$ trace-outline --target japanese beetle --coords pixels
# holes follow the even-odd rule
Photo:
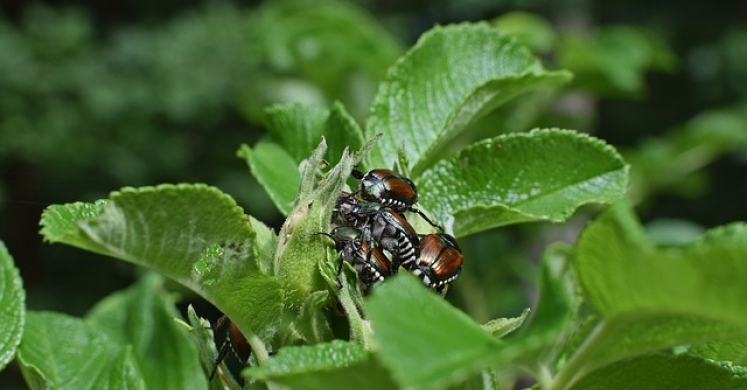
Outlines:
[[[414,275],[421,277],[426,286],[433,288],[440,293],[446,285],[456,279],[461,271],[463,259],[461,251],[455,238],[449,234],[441,233],[436,234],[429,234],[422,237],[420,241],[420,256],[417,261],[416,268],[412,271]]]
[[[368,225],[363,234],[363,240],[369,240],[373,239],[379,242],[379,244],[393,255],[393,273],[396,273],[397,265],[401,265],[408,270],[412,270],[419,255],[419,248],[420,244],[418,235],[410,224],[399,214],[390,208],[382,208],[372,216]]]
[[[384,169],[374,169],[365,174],[357,170],[352,171],[352,176],[361,181],[359,186],[355,193],[360,193],[363,199],[369,201],[376,202],[386,207],[390,207],[400,212],[404,212],[411,206],[417,202],[418,198],[417,190],[415,185],[410,179],[390,170]]]
[[[338,197],[333,210],[333,219],[345,226],[351,226],[361,228],[368,222],[372,215],[374,215],[382,207],[377,203],[367,201],[358,199],[351,193],[343,191]]]
[[[354,195],[359,193],[364,200],[377,203],[384,207],[390,207],[396,212],[401,214],[407,211],[414,212],[418,214],[431,225],[443,231],[443,227],[434,223],[421,211],[413,206],[417,202],[418,198],[417,188],[412,180],[391,170],[383,169],[374,169],[365,174],[355,169],[350,174],[355,178],[360,180],[360,184],[353,194]]]
[[[244,336],[238,328],[228,317],[224,315],[216,321],[213,327],[213,330],[217,330],[228,323],[227,335],[219,350],[211,371],[209,378],[211,381],[215,375],[218,367],[227,357],[229,350],[232,350],[234,354],[241,363],[246,363],[251,353],[251,348]]]
[[[334,241],[338,254],[338,264],[336,272],[337,278],[341,274],[343,261],[350,263],[353,267],[358,275],[361,282],[365,284],[367,287],[381,281],[386,277],[391,275],[391,262],[380,248],[376,247],[371,240],[363,240],[361,237],[362,233],[358,229],[351,227],[344,226],[335,228],[329,233],[314,233],[328,236]]]
[[[376,203],[359,200],[349,193],[342,193],[338,199],[334,212],[344,225],[357,227],[362,229],[362,238],[363,242],[377,241],[381,247],[390,252],[393,257],[392,273],[396,273],[399,263],[408,270],[412,270],[419,255],[419,237],[407,220],[390,207],[379,207]]]

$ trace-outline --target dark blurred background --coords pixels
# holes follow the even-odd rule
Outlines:
[[[284,220],[235,154],[241,143],[254,143],[263,135],[262,108],[270,103],[298,101],[326,106],[338,99],[361,121],[387,67],[434,24],[486,20],[517,36],[543,59],[548,68],[567,68],[576,74],[573,84],[549,94],[534,94],[506,107],[491,117],[506,126],[496,130],[487,119],[485,136],[540,126],[566,127],[591,133],[617,146],[632,164],[631,196],[652,236],[663,246],[686,242],[707,228],[747,218],[747,2],[652,1],[424,0],[326,2],[250,1],[40,1],[4,0],[0,6],[0,235],[20,268],[30,309],[62,311],[80,316],[106,294],[129,285],[139,272],[126,264],[69,247],[42,243],[38,223],[43,209],[50,204],[97,200],[122,187],[198,181],[217,186],[237,199],[247,212],[278,229]],[[560,240],[571,241],[595,209],[589,208],[564,225],[533,224],[500,229],[461,239],[468,265],[449,298],[480,321],[519,314],[535,295],[533,284],[537,259],[549,243]]]

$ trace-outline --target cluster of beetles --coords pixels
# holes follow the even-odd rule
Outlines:
[[[416,186],[410,179],[390,170],[376,169],[364,174],[357,170],[352,170],[352,176],[360,181],[360,185],[352,192],[342,192],[337,199],[332,215],[334,228],[328,233],[320,232],[333,240],[338,253],[337,276],[339,281],[343,262],[349,263],[357,273],[360,281],[368,290],[374,285],[397,273],[400,267],[421,278],[426,286],[441,294],[450,283],[458,277],[462,267],[462,254],[455,238],[443,232],[443,228],[433,222],[413,205],[419,200]],[[243,363],[247,360],[251,350],[246,340],[237,327],[224,316],[215,325],[214,330],[228,323],[228,337],[221,347],[209,377],[213,378],[219,365],[227,355],[230,347]],[[442,233],[419,235],[403,215],[407,211],[416,213]]]
[[[349,262],[357,273],[360,281],[368,288],[397,273],[400,267],[421,278],[426,286],[434,289],[440,294],[459,274],[462,267],[462,253],[455,238],[443,232],[443,228],[432,221],[421,211],[414,207],[418,199],[417,189],[412,180],[393,171],[385,169],[375,169],[364,174],[357,170],[352,170],[352,176],[361,182],[353,192],[342,192],[337,199],[332,215],[334,228],[328,233],[320,232],[334,240],[338,254],[337,275],[339,279],[343,262]],[[416,213],[441,232],[423,235],[417,233],[403,215],[407,211]]]

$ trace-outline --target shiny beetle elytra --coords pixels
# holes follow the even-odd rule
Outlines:
[[[362,241],[367,242],[376,241],[384,249],[392,253],[392,273],[396,273],[400,264],[408,270],[412,270],[419,255],[419,238],[415,230],[401,215],[391,208],[385,207],[379,207],[377,203],[359,200],[351,194],[343,193],[338,199],[334,211],[336,218],[342,221],[344,225],[358,227],[362,232]]]
[[[353,194],[359,194],[364,200],[377,203],[384,207],[390,207],[396,212],[401,214],[407,211],[415,212],[433,226],[443,232],[443,228],[432,221],[421,211],[413,206],[418,200],[418,194],[416,186],[412,180],[391,170],[383,169],[374,169],[365,174],[355,169],[350,174],[355,178],[360,180],[360,184]]]
[[[357,170],[352,171],[352,176],[361,181],[359,186],[354,193],[359,193],[364,200],[376,202],[386,207],[390,207],[402,213],[418,201],[418,193],[415,185],[410,179],[390,170],[384,169],[374,169],[365,174]]]
[[[319,232],[314,234],[326,235],[331,238],[335,243],[336,249],[338,252],[338,263],[336,274],[339,279],[341,273],[343,260],[350,263],[353,267],[358,275],[360,281],[368,287],[378,282],[391,275],[391,262],[380,248],[376,247],[372,241],[361,239],[362,232],[357,229],[352,227],[343,226],[334,228],[330,233]]]
[[[442,233],[425,235],[420,240],[420,256],[417,261],[416,268],[412,271],[414,275],[421,277],[425,285],[431,288],[435,288],[437,292],[441,292],[446,285],[456,279],[460,274],[463,260],[461,251],[455,238],[448,234]]]

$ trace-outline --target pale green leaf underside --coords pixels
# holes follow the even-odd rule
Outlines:
[[[652,354],[618,362],[591,374],[569,389],[576,390],[594,390],[598,389],[615,390],[626,390],[697,389],[732,390],[747,388],[747,377],[740,375],[729,368],[691,356],[683,355],[673,356],[662,354]]]
[[[130,348],[120,345],[107,335],[80,319],[61,314],[48,312],[29,312],[27,316],[27,324],[18,354],[19,364],[24,376],[34,389],[46,388],[91,390],[106,389],[147,389],[141,377]]]
[[[556,84],[568,80],[570,76],[564,72],[553,73],[545,72],[538,59],[511,37],[486,24],[462,24],[446,27],[437,27],[425,34],[413,48],[390,69],[375,98],[366,125],[366,136],[381,133],[385,135],[367,159],[371,166],[392,168],[401,149],[407,156],[415,176],[437,158],[438,151],[443,149],[470,124],[502,103],[523,92],[539,86]]]
[[[268,332],[278,316],[282,302],[282,293],[276,280],[258,271],[256,235],[249,220],[234,200],[217,189],[209,186],[179,184],[135,189],[127,188],[111,194],[110,201],[93,205],[80,204],[50,206],[42,216],[42,232],[47,240],[65,243],[151,268],[181,283],[206,298],[228,315],[247,334]]]
[[[343,390],[348,389],[364,390],[369,389],[384,389],[394,388],[393,384],[384,370],[362,347],[356,344],[340,340],[335,340],[328,343],[323,343],[310,346],[288,347],[282,349],[264,365],[248,368],[243,371],[244,376],[257,379],[266,380],[285,385],[295,389]]]
[[[747,337],[747,331],[728,323],[715,319],[705,318],[694,315],[667,312],[663,311],[657,312],[645,312],[633,313],[612,317],[601,322],[595,329],[591,338],[592,342],[586,345],[584,351],[584,365],[588,367],[600,366],[610,362],[652,351],[687,343],[694,343],[712,340],[726,340],[736,337]]]
[[[0,241],[0,371],[12,360],[22,336],[24,325],[26,312],[25,307],[25,292],[23,288],[22,280],[10,254],[2,241]]]
[[[735,325],[747,326],[747,311],[742,310],[747,294],[744,288],[747,283],[747,224],[737,223],[711,230],[700,239],[688,245],[666,249],[656,249],[642,239],[643,230],[626,207],[618,205],[607,212],[586,229],[579,240],[575,258],[575,264],[580,282],[594,307],[604,316],[620,315],[625,313],[645,311],[685,315],[694,314],[707,318],[725,320]]]
[[[504,135],[475,144],[428,169],[418,181],[418,188],[423,188],[420,203],[459,237],[491,228],[514,223],[543,220],[557,222],[565,220],[579,206],[590,203],[610,203],[623,197],[627,187],[628,168],[614,148],[597,139],[570,130],[544,129],[530,132]]]
[[[530,313],[530,309],[526,308],[519,317],[494,319],[482,325],[483,330],[491,334],[497,338],[501,338],[521,327],[524,322]]]
[[[647,239],[643,230],[628,207],[620,204],[609,209],[584,231],[579,240],[574,258],[577,277],[589,301],[603,318],[584,344],[569,361],[560,376],[563,382],[573,382],[595,368],[623,358],[677,345],[747,337],[747,314],[743,309],[747,295],[744,288],[747,282],[747,224],[734,224],[712,230],[699,240],[685,246],[667,249],[655,249]]]

